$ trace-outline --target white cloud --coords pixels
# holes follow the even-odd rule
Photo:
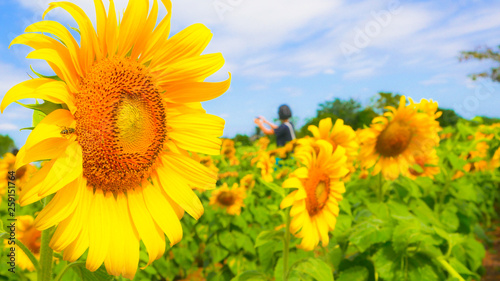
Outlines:
[[[353,66],[350,59],[346,58],[339,47],[341,43],[353,44],[359,30],[365,33],[369,24],[378,23],[382,29],[374,36],[369,35],[369,43],[359,50],[363,59],[389,56],[385,65],[392,63],[423,66],[430,69],[448,64],[454,64],[459,51],[471,48],[471,44],[481,42],[497,44],[500,33],[500,6],[476,1],[470,4],[431,2],[410,3],[402,1],[397,12],[390,12],[389,3],[398,1],[383,1],[369,0],[352,2],[337,0],[276,0],[272,1],[258,0],[216,0],[210,1],[188,0],[173,0],[172,30],[176,32],[191,24],[200,22],[208,26],[215,34],[205,53],[221,52],[227,60],[225,69],[217,73],[215,80],[224,79],[229,71],[236,75],[259,79],[263,78],[278,79],[289,76],[310,76],[321,74],[339,75],[345,78],[357,78],[370,76],[379,72],[383,66],[376,66],[368,62],[369,67],[359,64]],[[51,0],[17,0],[24,6],[41,15]],[[94,22],[95,15],[93,1],[85,0],[72,0],[83,8]],[[60,8],[49,13],[50,17],[68,20],[69,15]],[[126,7],[127,0],[115,0],[119,12]],[[160,2],[160,17],[166,13]],[[110,1],[103,0],[106,7]]]
[[[14,131],[19,129],[19,127],[14,124],[10,123],[0,123],[0,130],[5,131]]]
[[[447,80],[446,75],[439,74],[433,76],[428,79],[424,80],[420,82],[423,85],[427,85],[425,86],[440,84],[444,84],[448,83],[448,78]]]

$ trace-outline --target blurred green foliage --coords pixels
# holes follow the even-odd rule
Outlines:
[[[0,156],[2,156],[6,153],[8,152],[12,152],[15,147],[14,141],[7,135],[0,135]]]

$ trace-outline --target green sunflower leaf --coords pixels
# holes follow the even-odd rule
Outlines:
[[[323,261],[319,259],[315,258],[308,258],[306,259],[300,260],[295,263],[291,266],[289,271],[296,271],[309,276],[313,278],[318,281],[334,281],[333,275],[333,271],[331,267]]]
[[[369,273],[367,268],[362,266],[353,266],[346,270],[342,271],[337,279],[337,281],[363,281],[368,280],[368,277]]]
[[[253,281],[264,280],[268,280],[267,276],[263,273],[255,270],[249,270],[251,271],[246,271],[233,278],[232,281]]]
[[[283,239],[283,231],[279,231],[271,230],[269,231],[264,231],[259,234],[256,239],[256,241],[254,247],[256,248],[265,244],[271,240],[276,239]]]
[[[258,179],[260,183],[261,183],[270,189],[275,192],[279,195],[281,196],[281,198],[285,197],[285,190],[281,187],[276,184],[275,184],[271,182],[267,182],[261,178],[259,177]]]

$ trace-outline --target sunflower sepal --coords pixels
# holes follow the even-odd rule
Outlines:
[[[33,125],[31,128],[35,128],[44,118],[52,112],[58,109],[63,109],[63,106],[60,104],[58,104],[47,101],[44,100],[44,103],[39,104],[37,99],[35,104],[23,104],[17,101],[14,101],[18,104],[26,108],[34,110],[33,115]]]
[[[58,81],[64,82],[63,80],[56,75],[50,76],[44,75],[39,73],[34,70],[32,66],[30,66],[31,71],[39,78],[43,78],[52,79]]]

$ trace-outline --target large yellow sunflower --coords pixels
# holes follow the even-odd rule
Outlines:
[[[374,118],[369,128],[363,130],[359,133],[360,151],[360,159],[362,168],[369,168],[374,166],[372,174],[374,175],[382,172],[383,176],[388,179],[396,179],[400,174],[404,175],[408,175],[409,171],[409,167],[416,163],[413,155],[420,153],[425,154],[439,144],[439,137],[437,133],[440,127],[438,123],[435,119],[437,115],[429,111],[419,110],[418,105],[413,103],[407,106],[405,97],[402,95],[398,109],[388,106],[389,111],[382,116]],[[429,104],[426,108],[430,108]]]
[[[169,14],[157,24],[158,2],[154,0],[150,13],[148,0],[131,0],[119,22],[111,0],[107,15],[102,1],[96,0],[95,4],[97,19],[96,31],[82,9],[74,4],[66,2],[51,3],[45,14],[55,8],[65,9],[79,25],[80,45],[65,27],[58,22],[45,20],[30,25],[23,34],[13,40],[12,44],[25,44],[35,49],[27,58],[46,60],[59,78],[32,79],[16,85],[6,95],[0,107],[2,111],[13,101],[26,98],[38,98],[57,104],[59,109],[50,112],[35,128],[18,154],[16,168],[34,161],[50,159],[26,186],[20,197],[20,204],[24,206],[55,193],[54,197],[35,219],[35,227],[41,231],[57,224],[50,246],[57,251],[63,251],[64,260],[75,261],[88,249],[86,267],[93,272],[104,263],[109,274],[134,278],[139,260],[139,248],[141,239],[149,255],[148,265],[163,255],[165,247],[165,233],[172,246],[183,238],[180,219],[185,211],[196,219],[203,215],[203,206],[191,188],[214,188],[217,177],[216,173],[190,158],[186,150],[208,154],[219,154],[224,120],[204,111],[199,102],[217,98],[228,89],[231,80],[215,83],[202,82],[224,65],[221,53],[200,55],[212,37],[211,31],[201,24],[193,24],[169,39],[171,4],[170,0],[162,0]]]
[[[328,245],[329,239],[328,232],[334,229],[339,211],[338,202],[342,200],[342,195],[345,191],[344,183],[340,179],[344,177],[349,171],[345,166],[347,158],[343,147],[339,146],[334,151],[332,145],[328,142],[324,140],[318,140],[302,148],[296,152],[296,156],[303,166],[291,173],[288,179],[283,182],[283,188],[298,188],[284,198],[280,205],[282,209],[291,206],[290,214],[292,218],[290,226],[290,231],[297,237],[302,238],[300,247],[306,250],[313,250],[321,240],[323,246]]]

